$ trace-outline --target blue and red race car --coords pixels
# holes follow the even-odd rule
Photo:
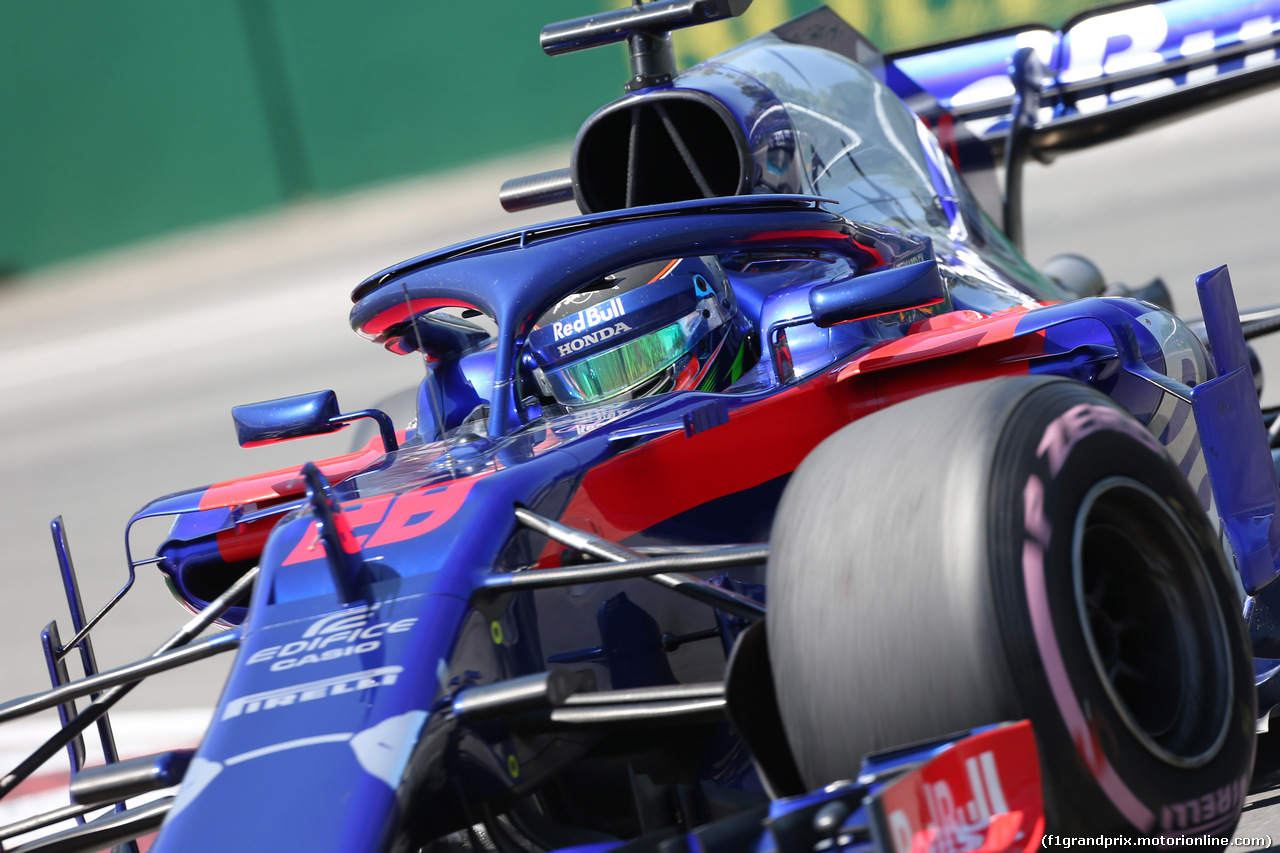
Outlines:
[[[1058,32],[1033,28],[887,57],[825,8],[681,72],[675,68],[670,32],[743,12],[746,0],[661,0],[545,28],[541,42],[549,54],[627,41],[633,64],[626,95],[587,119],[566,170],[508,182],[502,200],[513,209],[573,197],[583,215],[446,247],[382,270],[355,287],[350,323],[361,336],[427,365],[407,418],[378,409],[343,411],[330,391],[246,405],[232,412],[242,446],[299,439],[368,421],[375,427],[351,454],[166,496],[133,517],[174,519],[152,562],[195,618],[143,661],[68,681],[64,663],[106,611],[86,619],[64,540],[58,546],[73,614],[71,640],[45,634],[54,689],[0,705],[0,720],[58,707],[64,728],[0,781],[3,796],[96,721],[110,747],[106,711],[144,676],[226,651],[237,657],[201,746],[76,771],[68,808],[0,830],[3,839],[180,783],[175,793],[25,844],[19,850],[96,850],[161,828],[151,850],[520,851],[1033,849],[1044,834],[1220,838],[1235,826],[1249,782],[1257,723],[1272,710],[1280,661],[1279,496],[1271,449],[1280,419],[1261,409],[1247,339],[1273,329],[1280,314],[1239,315],[1225,267],[1200,278],[1201,322],[1178,320],[1162,287],[1111,288],[1085,259],[1071,256],[1037,272],[1020,254],[1022,163],[1150,126],[1275,82],[1280,4],[1177,0],[1089,13]]]

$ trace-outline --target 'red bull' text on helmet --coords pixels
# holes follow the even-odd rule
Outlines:
[[[735,381],[759,358],[757,347],[719,263],[710,256],[655,261],[611,274],[566,297],[540,318],[529,336],[529,353],[541,392],[570,408],[610,401],[633,399],[690,388],[719,392]]]

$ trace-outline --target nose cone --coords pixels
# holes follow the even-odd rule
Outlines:
[[[287,620],[253,632],[242,648],[210,729],[191,766],[153,849],[161,853],[209,849],[211,842],[244,851],[339,851],[384,849],[401,821],[400,798],[421,791],[443,744],[432,745],[430,708],[439,693],[446,657],[468,606],[457,598],[427,592],[357,604],[316,617]]]

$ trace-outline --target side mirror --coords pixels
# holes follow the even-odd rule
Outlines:
[[[901,267],[895,267],[816,286],[810,291],[809,302],[813,321],[817,326],[825,328],[839,323],[890,314],[939,304],[948,300],[948,292],[934,260],[928,260]]]
[[[386,453],[399,449],[394,427],[389,417],[379,410],[369,409],[345,414],[340,412],[335,393],[331,389],[310,393],[233,407],[232,414],[240,447],[252,447],[316,435],[330,434],[346,427],[349,422],[363,418],[371,418],[377,421]]]

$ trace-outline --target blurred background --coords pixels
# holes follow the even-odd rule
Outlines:
[[[0,137],[0,276],[156,235],[482,160],[572,138],[580,121],[618,94],[627,72],[622,48],[548,58],[537,47],[540,26],[619,5],[601,0],[548,0],[478,4],[398,0],[358,4],[336,0],[116,0],[97,4],[12,0],[0,5],[0,111],[7,129]],[[886,51],[1009,25],[1036,22],[1057,25],[1089,3],[1078,0],[893,0],[833,0],[832,6]],[[676,37],[682,66],[707,57],[818,5],[817,0],[757,0],[742,18],[681,32]]]
[[[127,579],[123,528],[135,509],[164,494],[347,451],[345,434],[250,450],[237,448],[228,409],[237,404],[332,387],[347,410],[363,408],[422,379],[422,364],[361,341],[346,324],[350,289],[364,277],[405,258],[490,232],[575,213],[569,205],[506,215],[496,200],[502,180],[566,166],[571,138],[586,115],[621,94],[628,67],[620,45],[550,59],[537,48],[540,26],[617,5],[590,0],[478,3],[306,0],[118,0],[90,3],[8,0],[0,6],[0,597],[0,700],[48,686],[38,643],[40,629],[55,617],[70,636],[47,525],[62,513],[89,610],[102,605]],[[1230,262],[1242,308],[1274,304],[1274,203],[1280,95],[1270,93],[1162,129],[1026,169],[1027,256],[1036,265],[1066,250],[1088,254],[1112,280],[1137,285],[1162,274],[1184,316],[1195,316],[1194,275]],[[1043,0],[832,0],[830,5],[887,51],[1030,21],[1057,26],[1091,3]],[[212,660],[147,681],[120,705],[125,752],[147,752],[158,733],[195,742],[218,694],[227,660]],[[187,618],[151,569],[143,568],[133,590],[95,633],[99,662],[109,668],[148,654]],[[744,18],[676,34],[682,67],[816,6],[809,0],[757,0]],[[0,727],[0,761],[18,762],[17,750],[54,723],[48,715],[29,725]],[[134,556],[153,554],[163,526],[136,531]],[[1263,360],[1280,376],[1280,350],[1263,347]]]

